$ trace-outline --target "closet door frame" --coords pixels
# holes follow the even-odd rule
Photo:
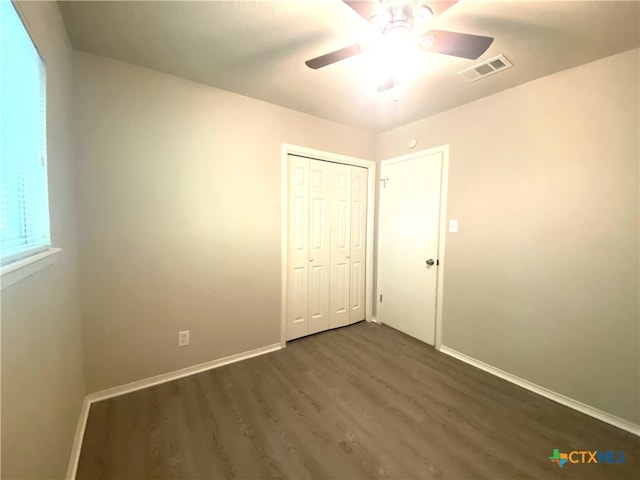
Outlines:
[[[337,154],[291,144],[283,143],[281,155],[281,293],[281,326],[280,343],[282,348],[286,347],[286,328],[287,294],[288,281],[287,276],[288,234],[288,155],[295,155],[319,160],[366,168],[367,172],[367,204],[366,227],[365,298],[365,321],[373,321],[373,261],[374,255],[373,248],[374,230],[376,162],[359,158]]]

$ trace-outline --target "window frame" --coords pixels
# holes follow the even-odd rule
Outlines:
[[[49,136],[49,105],[47,64],[31,30],[29,23],[24,12],[19,4],[13,0],[8,1],[17,15],[39,58],[42,65],[43,72],[41,85],[44,91],[44,145],[45,151],[43,168],[45,168],[44,178],[47,191],[46,196],[47,203],[46,208],[48,235],[48,245],[37,245],[8,256],[4,259],[0,258],[5,264],[0,264],[0,291],[30,276],[44,268],[55,263],[56,255],[63,249],[53,246],[53,238],[51,226],[51,217],[49,173],[49,146],[48,142]]]

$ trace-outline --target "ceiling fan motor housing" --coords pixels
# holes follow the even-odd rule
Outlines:
[[[412,22],[413,18],[413,14],[411,8],[405,4],[404,6],[394,7],[390,7],[391,17],[391,23],[401,22],[405,22],[407,23]]]
[[[404,27],[411,30],[413,26],[413,13],[410,7],[406,5],[398,6],[385,6],[380,3],[377,10],[370,18],[371,23],[381,28],[382,32],[385,33],[397,27]]]
[[[433,15],[433,11],[427,6],[423,2],[419,2],[412,7],[408,2],[395,2],[391,1],[387,2],[384,1],[379,3],[375,13],[370,18],[371,23],[381,28],[382,33],[386,33],[398,27],[403,27],[412,32],[415,23],[428,21]]]

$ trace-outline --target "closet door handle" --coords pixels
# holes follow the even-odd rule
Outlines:
[[[309,261],[312,262],[315,260],[312,258],[310,258]]]
[[[347,255],[346,258],[349,259],[350,259],[350,255]]]

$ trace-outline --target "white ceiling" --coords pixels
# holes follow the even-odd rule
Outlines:
[[[157,70],[360,128],[380,132],[448,109],[555,72],[640,46],[640,3],[611,1],[488,1],[462,0],[430,23],[428,27],[491,36],[496,39],[487,52],[476,61],[457,58],[415,50],[415,74],[402,86],[400,100],[394,103],[389,93],[378,94],[372,73],[373,55],[366,53],[319,70],[312,70],[305,66],[304,61],[371,36],[370,25],[339,0],[279,0],[275,1],[148,2],[61,2],[60,7],[74,48]],[[469,84],[455,73],[459,71],[498,54],[504,54],[515,66],[511,69]]]

